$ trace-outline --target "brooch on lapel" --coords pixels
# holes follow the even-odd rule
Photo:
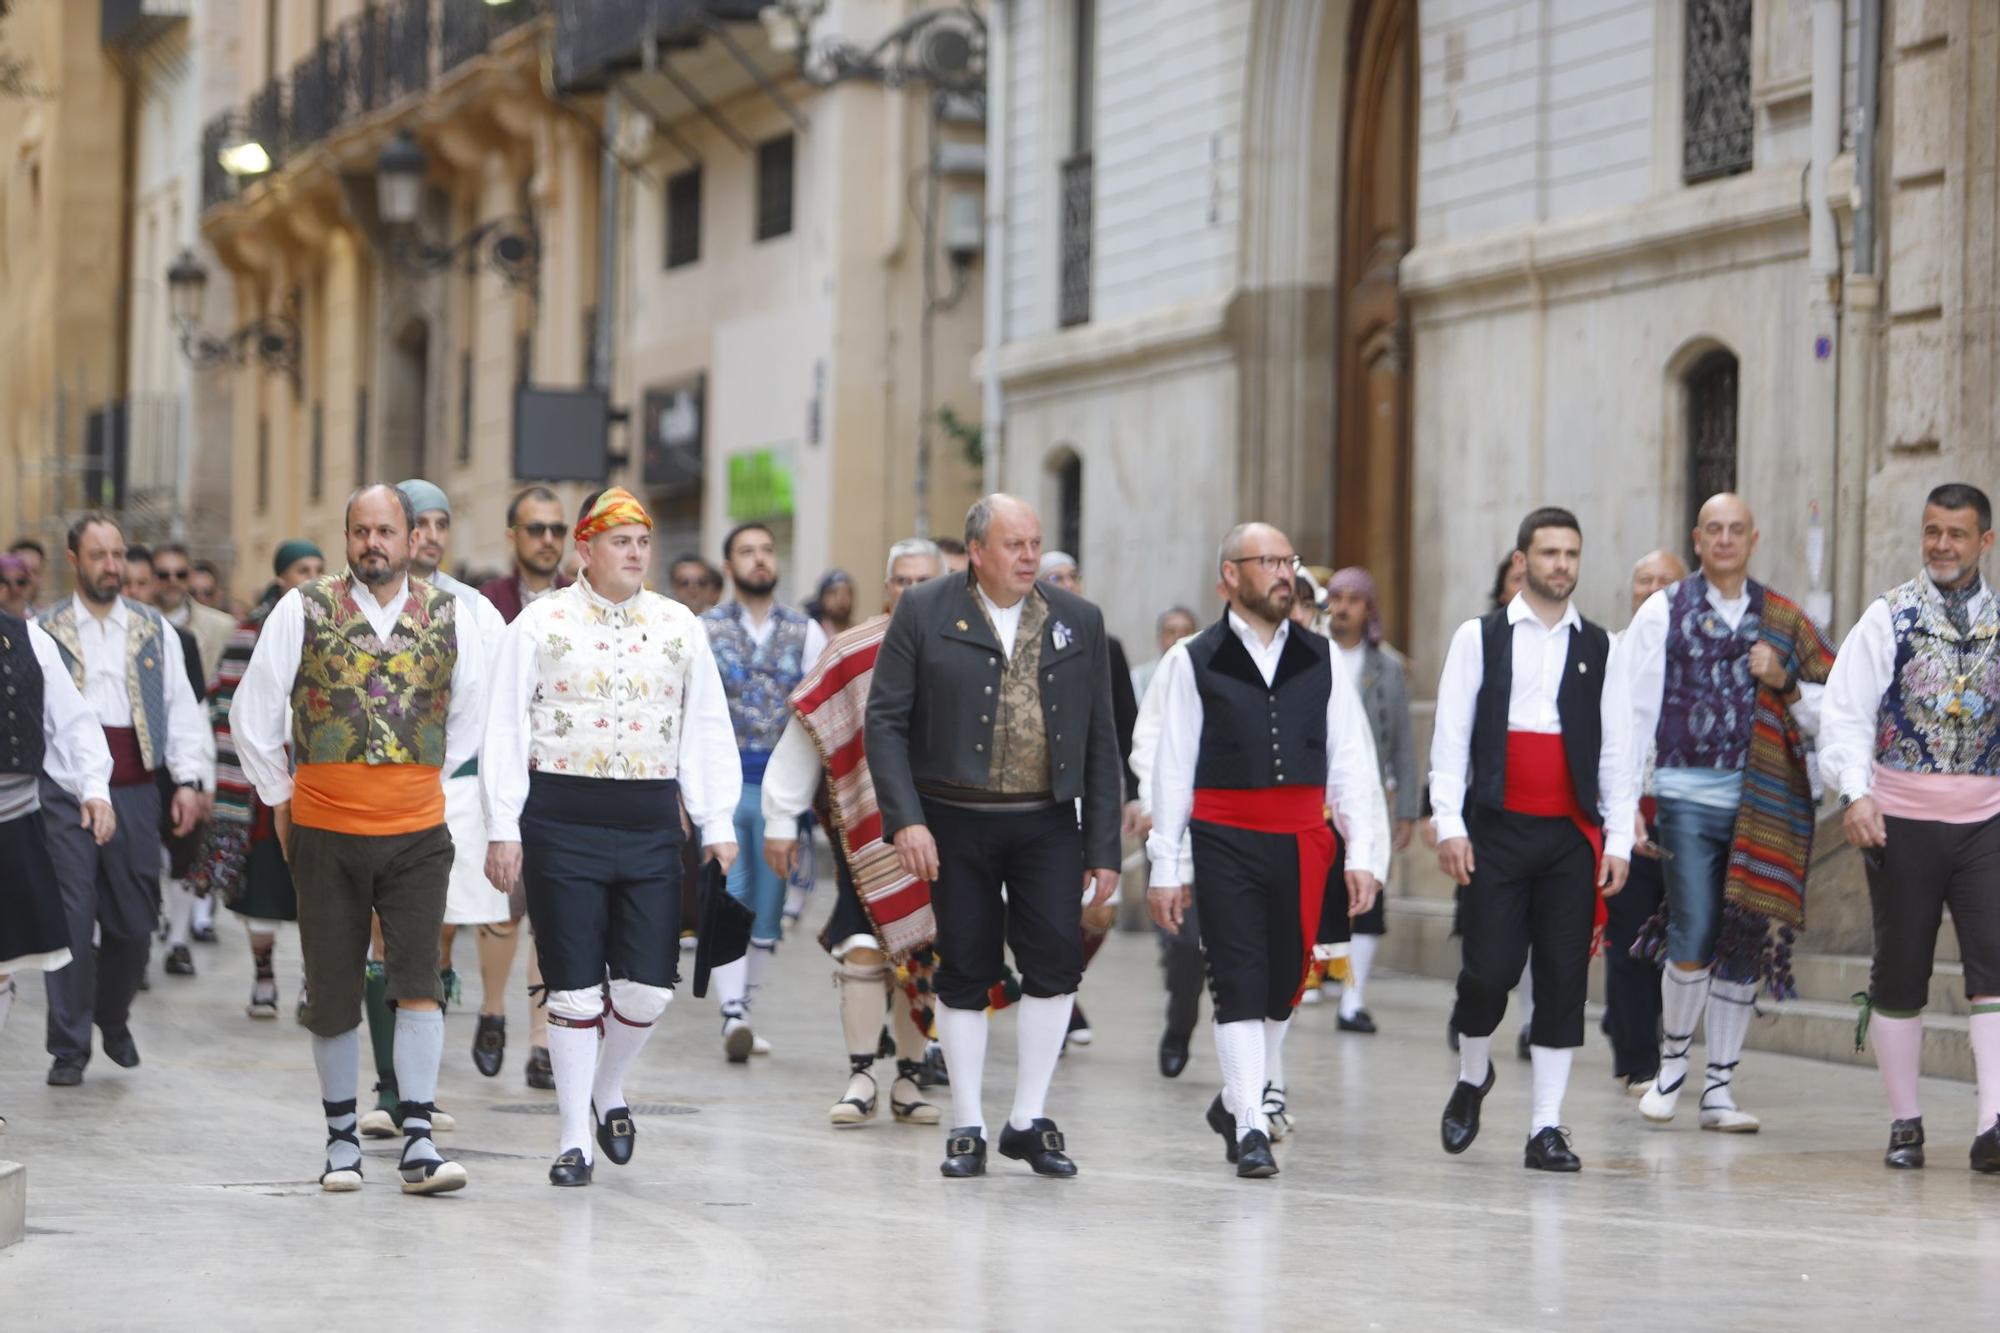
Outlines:
[[[1067,626],[1062,621],[1056,621],[1051,630],[1051,640],[1054,647],[1059,651],[1066,650],[1073,637]]]
[[[1578,662],[1578,670],[1579,674],[1587,674],[1588,670],[1588,662]]]
[[[968,623],[965,619],[960,619],[955,622],[955,628],[962,633],[968,630]]]

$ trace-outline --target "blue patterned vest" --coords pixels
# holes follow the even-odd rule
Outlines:
[[[0,775],[37,775],[42,769],[46,746],[43,724],[43,675],[30,643],[27,622],[0,610]]]
[[[789,716],[787,697],[805,673],[804,653],[808,620],[801,612],[775,604],[771,614],[776,623],[761,648],[751,638],[740,603],[729,601],[709,610],[702,617],[725,689],[738,746],[743,759],[745,785],[760,785],[765,761],[776,746]]]
[[[172,632],[158,611],[122,598],[129,620],[125,652],[127,695],[143,763],[150,772],[165,766],[167,738],[167,708],[163,640]],[[75,599],[66,598],[42,615],[38,622],[55,642],[79,692],[85,688],[83,652],[75,618]]]
[[[2000,775],[2000,644],[2000,615],[1990,594],[1968,635],[1961,636],[1950,622],[1938,594],[1926,573],[1884,595],[1896,637],[1895,667],[1878,714],[1876,762],[1884,767],[1915,773]]]
[[[1749,604],[1735,630],[1707,600],[1709,584],[1698,572],[1678,582],[1668,593],[1668,631],[1665,643],[1665,672],[1662,705],[1656,732],[1656,769],[1706,769],[1740,771],[1745,765],[1752,726],[1757,685],[1749,670],[1749,652],[1760,637],[1765,588],[1754,580],[1747,581]]]

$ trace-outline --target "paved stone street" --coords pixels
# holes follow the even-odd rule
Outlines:
[[[1158,978],[1150,936],[1115,935],[1084,986],[1098,1041],[1066,1058],[1051,1103],[1083,1171],[1075,1182],[1044,1181],[997,1157],[984,1182],[944,1182],[936,1173],[943,1132],[878,1122],[838,1133],[823,1118],[844,1077],[826,959],[803,935],[781,953],[760,1019],[777,1052],[745,1069],[723,1063],[711,1005],[681,998],[627,1089],[648,1104],[632,1166],[602,1166],[590,1190],[552,1190],[553,1097],[522,1086],[525,1022],[517,999],[507,1067],[491,1082],[471,1069],[472,1006],[451,1015],[441,1098],[460,1125],[441,1145],[469,1165],[469,1189],[437,1200],[402,1197],[387,1149],[370,1149],[367,1188],[352,1197],[317,1192],[320,1131],[308,1044],[289,1016],[297,943],[280,941],[287,1017],[272,1025],[242,1018],[249,964],[231,921],[220,945],[197,948],[200,979],[155,978],[134,1023],[145,1064],[128,1073],[97,1057],[79,1091],[43,1086],[41,983],[29,978],[0,1046],[0,1156],[29,1163],[29,1237],[0,1255],[0,1307],[45,1329],[389,1327],[574,1329],[740,1327],[1273,1328],[1311,1322],[1346,1328],[1743,1327],[1975,1326],[2000,1306],[2000,1183],[1964,1169],[1973,1108],[1965,1084],[1926,1084],[1931,1169],[1897,1176],[1878,1164],[1886,1123],[1873,1071],[1753,1053],[1737,1086],[1768,1127],[1749,1139],[1647,1126],[1612,1084],[1601,1042],[1582,1054],[1565,1111],[1587,1170],[1572,1179],[1523,1172],[1528,1069],[1506,1054],[1480,1143],[1458,1160],[1437,1149],[1436,1119],[1456,1068],[1442,1038],[1449,988],[1436,982],[1384,977],[1371,998],[1382,1036],[1339,1035],[1330,1005],[1303,1012],[1287,1050],[1299,1134],[1279,1146],[1280,1178],[1238,1183],[1201,1118],[1216,1068],[1205,1031],[1180,1082],[1154,1072]],[[1011,1087],[1011,1024],[997,1019],[986,1105],[997,1125]]]

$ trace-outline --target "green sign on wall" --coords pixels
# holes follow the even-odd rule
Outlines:
[[[788,518],[794,515],[790,451],[774,447],[734,454],[728,460],[728,516],[731,523]]]

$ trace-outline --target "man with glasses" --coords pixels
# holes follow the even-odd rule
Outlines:
[[[514,553],[514,572],[486,582],[479,590],[499,611],[503,620],[510,625],[527,605],[571,583],[559,572],[570,527],[558,497],[546,487],[536,485],[523,489],[510,502],[507,513],[508,530]],[[539,1002],[530,1007],[530,1053],[524,1069],[527,1086],[542,1090],[554,1090],[555,1082],[548,1049],[546,1011]],[[531,942],[528,973],[531,994],[539,996],[542,990],[539,960]]]
[[[837,636],[789,698],[791,714],[765,772],[761,799],[766,829],[793,830],[810,807],[824,777],[837,879],[836,903],[819,941],[835,961],[834,979],[851,1073],[843,1097],[830,1108],[829,1121],[837,1127],[863,1124],[877,1115],[879,1086],[873,1071],[888,997],[898,1069],[889,1093],[892,1116],[899,1123],[935,1125],[942,1114],[921,1095],[919,1079],[926,1050],[933,927],[928,884],[901,872],[894,849],[880,835],[864,740],[866,704],[877,656],[895,607],[907,590],[945,573],[942,558],[933,542],[911,537],[891,546],[885,572],[883,613]],[[763,855],[774,873],[790,877],[798,863],[798,839],[766,835]],[[899,965],[908,977],[907,996],[896,995]]]
[[[8,549],[8,553],[16,558],[25,567],[29,581],[27,589],[27,607],[30,613],[39,611],[42,607],[42,589],[47,559],[46,550],[41,543],[31,538],[23,537],[15,541]]]
[[[210,608],[227,613],[231,610],[229,602],[222,589],[220,569],[212,562],[204,559],[193,561],[188,581],[189,592],[195,601]]]
[[[186,545],[174,542],[154,548],[153,568],[156,580],[155,603],[170,624],[188,631],[196,642],[205,686],[214,682],[222,653],[235,629],[234,620],[225,613],[203,604],[193,597],[190,586],[194,571]]]
[[[30,596],[34,581],[27,562],[17,554],[0,555],[0,609],[18,618],[25,619],[30,616]]]
[[[698,556],[688,553],[676,558],[670,570],[670,595],[699,616],[712,608],[721,600],[722,578],[720,572]]]
[[[1386,871],[1390,839],[1374,743],[1358,694],[1325,637],[1302,629],[1291,618],[1298,561],[1284,533],[1264,523],[1247,523],[1230,530],[1218,552],[1219,577],[1229,608],[1224,617],[1163,661],[1152,688],[1161,693],[1160,727],[1152,762],[1149,911],[1160,929],[1178,934],[1190,905],[1197,911],[1212,984],[1216,1046],[1225,1085],[1208,1110],[1208,1124],[1225,1139],[1225,1157],[1243,1179],[1275,1176],[1266,1103],[1274,1090],[1282,1116],[1282,1071],[1274,1068],[1313,959],[1323,909],[1350,916],[1372,906]],[[1337,856],[1330,808],[1345,839],[1345,868],[1334,903],[1324,901]],[[1201,891],[1193,900],[1179,865],[1183,830],[1191,835],[1194,879]]]

